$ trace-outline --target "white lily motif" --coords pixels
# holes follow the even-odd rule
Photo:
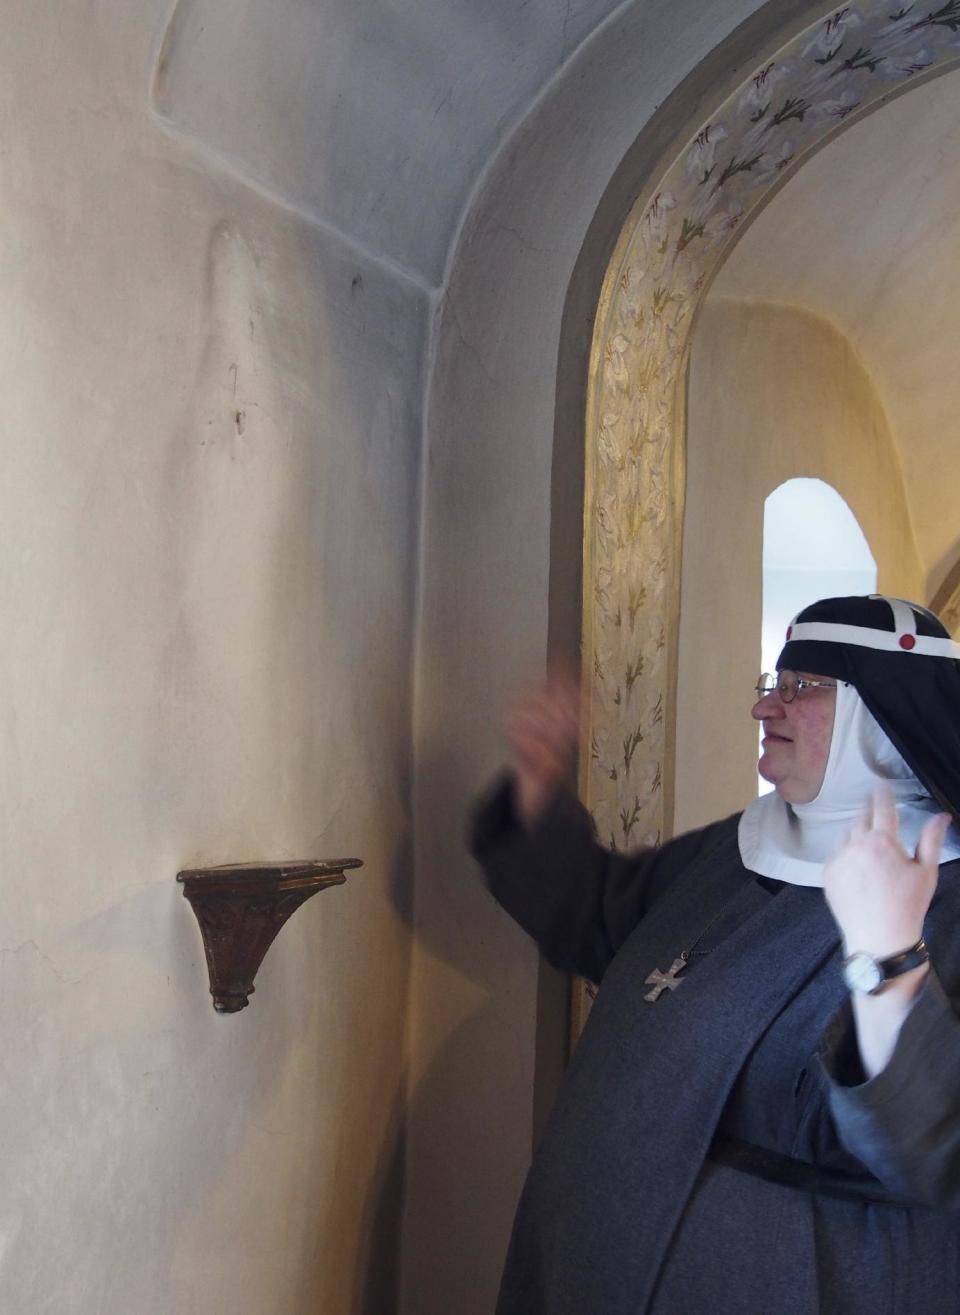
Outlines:
[[[816,113],[819,118],[842,120],[855,110],[861,103],[860,94],[851,88],[846,90],[839,96],[832,99],[819,102],[816,107]]]
[[[741,95],[737,107],[740,114],[747,116],[750,122],[760,122],[765,116],[776,97],[778,85],[790,79],[794,75],[795,69],[790,61],[771,61],[753,76]]]
[[[935,57],[935,53],[930,45],[920,45],[912,50],[904,51],[898,55],[892,67],[900,77],[910,76],[923,71],[933,64]]]
[[[700,131],[689,148],[685,163],[685,173],[687,177],[693,177],[701,184],[709,180],[716,166],[717,150],[729,135],[727,128],[721,123],[708,124]]]
[[[629,340],[622,334],[617,334],[608,344],[605,355],[604,377],[606,385],[610,388],[618,391],[626,388],[629,378],[625,359],[630,346]]]
[[[846,6],[837,11],[823,22],[803,51],[804,58],[811,58],[819,63],[832,62],[836,57],[846,37],[863,25],[864,19],[862,14],[856,6]]]
[[[664,190],[656,194],[646,210],[641,228],[644,244],[648,251],[656,251],[664,248],[669,240],[669,233],[671,213],[676,207],[676,198],[672,191]]]

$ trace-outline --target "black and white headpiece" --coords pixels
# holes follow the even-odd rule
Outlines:
[[[833,677],[853,685],[868,709],[917,777],[940,806],[960,821],[960,645],[952,640],[937,616],[919,605],[895,598],[876,595],[824,599],[802,610],[787,629],[786,643],[778,659],[777,667]]]

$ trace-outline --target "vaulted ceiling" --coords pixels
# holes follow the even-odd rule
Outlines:
[[[960,543],[960,375],[956,362],[960,337],[960,70],[954,70],[907,92],[840,134],[794,174],[747,230],[714,282],[709,296],[752,298],[799,305],[831,320],[850,340],[875,382],[898,444],[918,548],[933,590],[955,561]]]
[[[470,191],[496,147],[579,44],[617,7],[617,0],[540,0],[452,3],[448,0],[324,0],[324,4],[289,0],[180,0],[170,22],[154,85],[154,104],[161,115],[284,200],[379,254],[428,287],[441,283],[447,253]]]
[[[323,5],[296,0],[179,0],[168,27],[154,81],[154,108],[172,127],[258,185],[427,289],[439,287],[461,217],[489,159],[576,49],[620,7],[612,0],[490,1],[482,5],[446,1],[327,0]],[[850,340],[876,383],[899,447],[919,550],[934,588],[953,563],[960,547],[960,514],[953,491],[960,486],[960,376],[954,361],[960,318],[960,70],[913,89],[842,132],[799,170],[746,231],[713,285],[710,296],[748,297],[800,305],[833,321]]]

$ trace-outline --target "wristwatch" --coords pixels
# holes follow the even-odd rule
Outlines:
[[[923,937],[915,945],[895,955],[882,959],[877,959],[865,952],[857,952],[847,957],[843,963],[843,976],[845,983],[850,990],[863,994],[876,994],[883,990],[890,980],[913,969],[928,961],[929,955]]]

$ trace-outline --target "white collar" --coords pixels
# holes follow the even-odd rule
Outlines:
[[[823,782],[816,798],[807,804],[788,805],[775,790],[754,800],[742,813],[738,831],[741,858],[748,870],[795,885],[821,887],[823,865],[846,839],[854,822],[861,816],[878,785],[884,781],[896,797],[901,840],[907,853],[913,853],[924,823],[941,810],[914,775],[852,686],[838,682],[834,727]],[[944,844],[942,861],[960,857],[960,836],[952,826]]]

